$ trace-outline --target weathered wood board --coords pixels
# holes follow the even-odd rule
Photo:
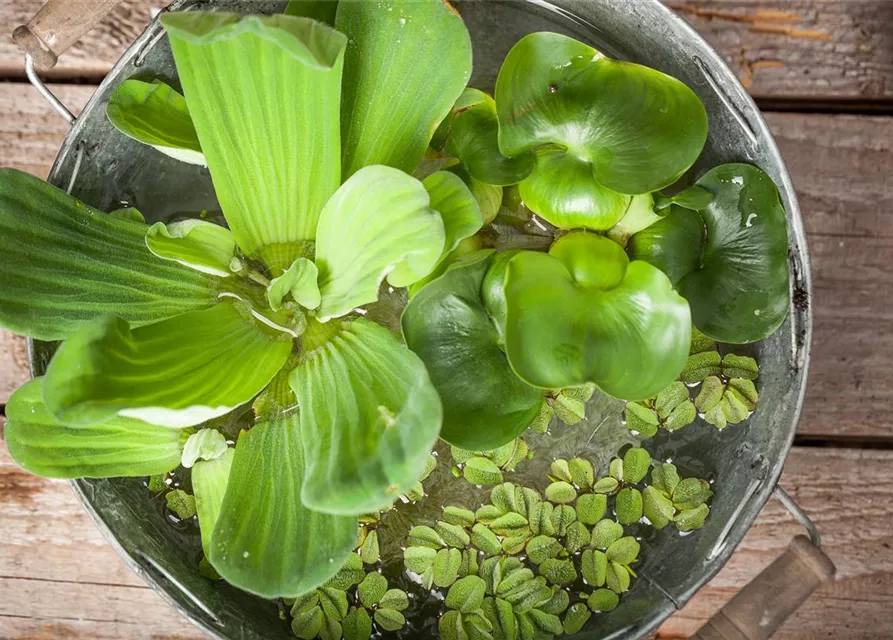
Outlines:
[[[780,101],[823,100],[856,102],[893,100],[893,31],[888,27],[893,21],[893,3],[886,0],[736,0],[666,0],[668,5],[679,13],[714,46],[756,98]],[[79,78],[97,80],[103,77],[127,47],[149,22],[151,11],[167,5],[166,0],[127,0],[59,60],[58,66],[46,74],[49,78]],[[27,21],[41,6],[43,0],[4,0],[0,5],[0,24],[10,32],[14,26]],[[0,38],[0,77],[24,77],[23,59],[20,51],[9,38]]]

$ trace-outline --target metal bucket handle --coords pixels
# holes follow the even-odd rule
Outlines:
[[[764,640],[771,637],[791,614],[824,582],[834,576],[836,566],[820,548],[820,536],[814,524],[796,503],[780,486],[776,485],[773,493],[806,529],[809,536],[795,535],[786,551],[742,589],[692,636],[692,640]],[[39,78],[35,70],[35,62],[43,69],[53,68],[60,55],[75,43],[123,0],[87,0],[80,2],[65,0],[48,0],[31,21],[15,30],[13,37],[26,53],[26,74],[38,92],[71,125],[76,118]],[[716,557],[725,549],[729,526],[709,555]],[[720,96],[724,95],[716,83],[712,83]],[[71,177],[72,184],[77,174],[76,168]],[[758,482],[752,486],[755,492]],[[736,520],[732,516],[730,526]]]

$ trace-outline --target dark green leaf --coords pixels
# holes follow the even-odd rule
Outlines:
[[[554,558],[545,560],[539,567],[540,575],[544,576],[552,584],[562,586],[574,582],[577,578],[577,573],[571,560],[565,560]]]
[[[667,208],[674,204],[693,211],[699,211],[709,205],[713,198],[713,194],[705,188],[696,185],[684,189],[672,196],[666,196],[659,193],[654,195],[654,209],[659,211]]]
[[[181,489],[175,489],[165,494],[165,499],[167,507],[179,520],[188,520],[196,516],[197,511],[195,498]]]
[[[435,133],[431,145],[444,154],[458,158],[473,178],[486,184],[502,186],[516,184],[525,178],[533,170],[534,161],[533,156],[529,151],[511,159],[500,153],[498,143],[498,124],[495,100],[480,90],[468,87],[461,95]]]
[[[305,17],[322,22],[328,25],[334,25],[335,18],[338,5],[338,0],[290,0],[284,12],[287,15],[298,17]]]
[[[332,331],[327,340],[305,353],[302,361],[289,377],[301,411],[303,439],[308,464],[302,498],[312,508],[332,513],[361,513],[378,510],[391,504],[405,490],[414,486],[425,467],[441,426],[441,403],[422,362],[387,330],[367,320],[361,318],[329,325],[311,324],[318,331],[325,327]]]
[[[553,245],[549,254],[521,252],[509,261],[506,273],[506,353],[513,370],[528,383],[548,388],[571,387],[594,381],[605,392],[622,399],[639,400],[655,394],[679,374],[687,358],[691,326],[687,303],[673,291],[665,274],[643,262],[629,262],[619,246],[606,238],[580,232],[564,236]]]
[[[375,622],[385,631],[391,632],[396,631],[404,626],[406,622],[404,615],[396,610],[390,609],[384,609],[378,608],[374,613]]]
[[[453,548],[451,549],[442,549],[436,553],[433,568],[433,581],[435,585],[441,588],[445,588],[451,585],[457,580],[462,561],[462,553],[457,549]]]
[[[465,87],[470,76],[472,55],[470,37],[461,18],[450,5],[440,0],[421,0],[413,2],[385,0],[376,2],[343,2],[338,5],[335,27],[350,38],[345,63],[342,103],[342,162],[344,179],[367,165],[382,164],[412,172],[420,162],[436,127],[445,118]]]
[[[682,279],[700,267],[704,240],[704,227],[702,218],[697,212],[673,206],[667,215],[631,237],[627,245],[627,251],[631,259],[648,262],[668,275],[674,286],[678,285]]]
[[[192,164],[207,165],[184,97],[169,86],[159,80],[149,83],[131,79],[119,84],[109,99],[106,110],[109,121],[122,133],[171,157]]]
[[[443,253],[445,239],[444,224],[439,214],[430,207],[430,195],[420,181],[398,170],[383,166],[371,166],[363,169],[352,176],[327,203],[319,219],[316,250],[316,264],[319,269],[319,287],[322,299],[318,314],[321,321],[345,315],[355,308],[377,300],[381,282],[387,277],[389,283],[396,287],[405,287],[430,273]]]
[[[192,426],[221,415],[250,400],[266,386],[283,366],[292,348],[292,342],[285,334],[273,332],[236,305],[224,302],[208,310],[188,313],[152,325],[131,329],[123,319],[112,316],[101,318],[70,336],[57,351],[47,370],[44,394],[48,408],[61,419],[70,424],[90,424],[118,415],[172,427]]]
[[[62,424],[47,409],[43,400],[44,378],[40,377],[26,383],[11,396],[5,408],[7,421],[4,430],[4,437],[10,454],[17,463],[33,474],[56,478],[142,476],[165,473],[179,466],[184,434],[177,430],[151,425],[135,419],[114,417],[107,421],[87,426],[72,427]]]
[[[367,611],[361,607],[352,608],[342,622],[342,629],[344,636],[344,640],[369,640],[372,634],[372,621]],[[333,6],[336,3],[332,2]]]
[[[500,124],[499,139],[501,152],[516,155],[544,144],[556,144],[565,147],[569,153],[587,161],[600,184],[621,193],[640,194],[654,191],[674,183],[700,155],[707,135],[707,114],[697,96],[681,82],[650,68],[610,59],[592,48],[568,37],[553,33],[534,33],[520,40],[508,54],[498,77],[495,94]]]
[[[307,509],[301,500],[301,488],[305,474],[305,460],[300,440],[301,427],[296,411],[275,420],[261,423],[239,436],[228,485],[212,540],[209,558],[215,568],[232,585],[265,598],[296,597],[318,586],[337,573],[350,555],[355,543],[357,522],[355,517],[332,516]]]
[[[384,576],[376,572],[372,572],[367,574],[363,581],[359,585],[357,589],[357,596],[364,607],[371,608],[375,605],[377,605],[388,589],[388,582]]]
[[[150,324],[187,312],[213,306],[217,295],[215,279],[173,262],[157,258],[146,247],[145,238],[148,227],[136,221],[106,214],[90,207],[33,176],[10,169],[0,169],[0,286],[0,324],[14,332],[43,340],[61,340],[102,314],[116,313],[135,326]]]
[[[346,36],[316,21],[286,16],[243,16],[231,13],[194,11],[163,13],[161,20],[168,33],[177,68],[220,204],[240,247],[250,257],[260,258],[273,271],[283,270],[304,253],[305,243],[315,238],[317,220],[324,205],[340,184],[339,103]]]
[[[489,252],[479,252],[461,259],[449,268],[441,278],[429,284],[411,300],[402,317],[403,332],[408,346],[423,360],[444,404],[444,419],[441,437],[454,445],[473,450],[494,448],[510,441],[524,431],[539,411],[543,393],[518,379],[498,345],[498,338],[481,299],[481,287],[489,262]]]

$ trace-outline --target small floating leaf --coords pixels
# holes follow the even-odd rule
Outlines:
[[[501,544],[498,537],[486,526],[482,523],[478,523],[473,526],[470,538],[472,544],[483,552],[488,555],[494,555],[499,553],[501,549]]]
[[[618,523],[608,519],[604,519],[597,523],[594,528],[592,533],[591,544],[595,549],[605,550],[612,544],[623,536],[623,527]]]
[[[574,554],[585,546],[589,544],[591,538],[591,534],[588,528],[582,523],[578,521],[569,526],[566,533],[565,546],[566,551],[570,554]]]
[[[685,383],[694,383],[703,381],[707,376],[714,375],[719,375],[721,372],[721,355],[716,351],[708,351],[697,353],[689,356],[683,369],[680,375],[681,381]]]
[[[628,591],[630,584],[630,574],[626,567],[618,563],[609,561],[606,577],[606,584],[610,590],[618,594]]]
[[[669,415],[663,425],[666,430],[672,432],[694,423],[697,416],[697,411],[695,405],[690,401],[686,400],[677,406]]]
[[[445,522],[438,522],[435,529],[441,538],[448,546],[463,549],[470,543],[470,537],[463,527]]]
[[[689,399],[689,392],[685,384],[679,381],[675,381],[659,392],[655,398],[655,409],[660,419],[665,420],[669,416],[673,409],[683,402]]]
[[[624,417],[627,427],[632,431],[637,432],[646,438],[654,437],[658,431],[659,421],[654,411],[650,408],[640,403],[632,402],[626,405]]]
[[[470,613],[481,608],[486,590],[486,584],[483,579],[476,576],[468,576],[459,580],[450,587],[445,599],[445,604],[448,608],[459,611],[462,613]]]
[[[443,588],[450,586],[458,579],[458,573],[462,560],[461,552],[456,548],[438,550],[433,566],[433,581],[436,586]]]
[[[462,563],[459,570],[459,577],[463,578],[470,575],[477,575],[479,570],[478,559],[478,551],[475,549],[464,549],[462,553]]]
[[[585,525],[594,525],[601,519],[605,512],[607,507],[607,496],[600,494],[581,494],[577,500],[576,506],[576,510],[578,521]]]
[[[696,478],[686,478],[678,483],[673,492],[672,498],[675,506],[681,510],[692,509],[706,502],[712,495],[709,482],[705,480]]]
[[[736,355],[729,353],[724,356],[722,360],[722,374],[728,378],[740,378],[748,380],[756,380],[760,371],[756,360],[750,357]]]
[[[291,625],[291,629],[295,636],[303,640],[311,640],[318,636],[323,625],[324,617],[322,610],[319,606],[315,606],[307,611],[294,615]]]
[[[388,589],[388,582],[380,573],[372,572],[367,574],[363,581],[359,585],[357,589],[357,594],[360,601],[365,608],[371,608],[379,602]]]
[[[443,512],[443,520],[447,523],[463,527],[473,527],[475,520],[475,514],[471,510],[453,506],[447,506]]]
[[[608,562],[606,555],[601,551],[588,549],[583,552],[581,559],[581,570],[584,580],[589,584],[596,587],[600,587],[605,584]]]
[[[643,480],[649,471],[651,464],[651,455],[645,450],[641,448],[631,448],[624,454],[623,461],[623,476],[626,483],[635,484]]]
[[[557,459],[550,464],[550,475],[557,480],[568,483],[572,481],[569,465],[568,461],[563,459]]]
[[[563,630],[565,634],[573,635],[581,631],[591,617],[591,612],[584,603],[576,603],[571,605],[566,614],[563,623]]]
[[[529,531],[529,524],[527,519],[517,513],[510,512],[494,520],[490,525],[491,530],[498,535],[503,536],[514,536],[523,535]]]
[[[629,565],[637,560],[640,549],[640,544],[633,536],[624,536],[613,543],[607,548],[606,555],[609,562],[616,562],[623,565]]]
[[[559,504],[568,504],[576,501],[577,493],[573,486],[566,482],[556,482],[550,484],[545,491],[545,498],[551,502]]]
[[[713,409],[719,405],[726,387],[718,376],[708,376],[703,382],[694,403],[697,410],[705,413]]]
[[[610,494],[617,490],[620,484],[616,478],[610,477],[605,477],[597,481],[593,487],[593,492],[600,494]]]
[[[699,529],[704,525],[706,518],[709,514],[709,508],[706,504],[702,504],[695,508],[687,510],[677,514],[673,521],[679,531],[689,531]]]
[[[676,511],[672,501],[659,490],[653,486],[647,486],[643,491],[643,514],[649,521],[654,528],[659,530],[664,528],[673,518]]]
[[[385,631],[393,632],[398,630],[404,626],[406,622],[404,615],[400,612],[392,609],[383,608],[375,609],[374,616],[375,622]]]
[[[191,495],[180,489],[174,489],[166,494],[165,497],[168,509],[175,513],[180,520],[186,520],[196,516],[196,509],[195,498]]]
[[[318,590],[320,604],[324,613],[328,619],[340,622],[347,614],[349,606],[345,592],[341,590],[330,587],[323,587]],[[371,576],[377,576],[383,580],[383,577],[376,573],[370,573],[364,581],[358,586],[358,591],[363,588]]]
[[[409,604],[408,596],[406,592],[400,589],[389,589],[382,597],[378,603],[379,608],[387,608],[399,611],[403,611],[408,608]]]
[[[590,488],[594,482],[594,470],[592,464],[587,460],[580,458],[572,458],[568,464],[570,473],[573,483],[579,487],[584,488]]]
[[[549,559],[555,558],[560,554],[563,549],[562,545],[553,537],[540,535],[531,539],[527,544],[526,551],[528,559],[533,563],[538,565]]]
[[[528,532],[521,535],[506,537],[501,543],[501,548],[503,552],[509,555],[516,555],[522,553],[524,550],[529,536]]]
[[[409,532],[407,540],[407,545],[412,546],[419,546],[428,547],[432,549],[439,550],[445,545],[439,534],[432,528],[425,526],[415,526]]]
[[[550,502],[540,502],[533,506],[529,512],[529,523],[532,533],[539,535],[548,535],[550,536],[555,534],[555,527],[552,518],[554,507]]]
[[[470,484],[477,485],[494,485],[503,482],[503,476],[502,472],[496,464],[490,460],[486,458],[476,456],[467,461],[463,469],[463,474],[465,478]]]
[[[639,521],[643,514],[643,503],[641,494],[636,488],[624,488],[617,494],[615,509],[616,509],[617,519],[620,524],[631,524]]]
[[[612,590],[606,589],[598,589],[588,599],[587,604],[590,609],[595,612],[609,612],[616,608],[619,603],[619,597]]]
[[[552,523],[558,536],[562,536],[566,535],[568,528],[576,521],[577,517],[574,508],[567,505],[558,505],[553,509],[552,518]]]
[[[653,486],[668,495],[672,495],[680,481],[679,475],[675,465],[668,463],[662,463],[654,466],[651,475],[651,482]]]
[[[357,607],[351,609],[342,622],[342,631],[344,636],[344,640],[369,640],[372,634],[372,620],[366,610],[362,607]]]
[[[560,393],[553,399],[552,408],[556,416],[566,424],[571,426],[581,423],[585,417],[585,404],[579,400],[572,398]]]
[[[360,549],[360,557],[365,564],[377,564],[380,559],[380,551],[378,533],[376,530],[372,530],[366,537]]]

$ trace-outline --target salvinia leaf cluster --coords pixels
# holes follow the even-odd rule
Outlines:
[[[183,464],[192,468],[194,496],[179,489],[165,494],[172,509],[186,517],[198,515],[206,561],[231,584],[265,597],[300,596],[330,579],[353,550],[358,515],[390,506],[401,494],[416,492],[441,427],[441,400],[422,361],[394,334],[354,311],[378,300],[380,284],[404,288],[429,275],[443,258],[483,225],[483,213],[467,185],[456,173],[436,172],[423,181],[413,177],[433,133],[465,88],[471,72],[471,43],[461,17],[439,0],[416,2],[342,3],[325,22],[290,15],[244,16],[220,12],[167,13],[163,18],[183,92],[159,81],[126,80],[113,94],[106,112],[119,131],[177,160],[207,165],[227,226],[199,219],[147,225],[139,213],[107,215],[30,176],[9,170],[0,172],[0,243],[6,257],[0,270],[0,323],[35,339],[62,341],[44,376],[26,385],[9,401],[6,435],[12,455],[28,470],[54,477],[160,476]],[[253,402],[253,415],[231,449],[214,429],[193,429]],[[406,46],[391,46],[398,31]]]

